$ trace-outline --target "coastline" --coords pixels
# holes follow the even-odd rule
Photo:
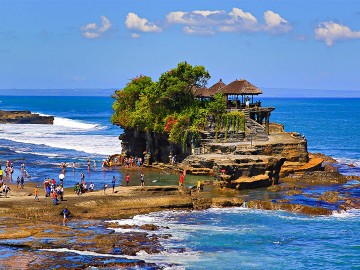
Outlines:
[[[122,224],[120,228],[133,230],[133,232],[119,234],[114,232],[115,228],[119,228],[118,223],[109,223],[110,220],[121,220],[128,219],[140,214],[145,214],[167,210],[178,211],[204,210],[211,208],[221,208],[242,207],[266,210],[282,210],[307,216],[332,215],[335,211],[322,207],[291,203],[288,198],[292,195],[301,194],[303,189],[310,187],[315,184],[301,184],[293,179],[282,179],[281,184],[259,190],[264,195],[257,197],[251,196],[252,190],[247,190],[243,193],[232,189],[218,187],[209,183],[205,184],[204,189],[200,193],[194,188],[171,186],[129,186],[117,186],[114,194],[110,187],[106,191],[100,190],[80,195],[76,195],[71,187],[65,189],[64,201],[60,201],[58,205],[53,205],[52,198],[46,197],[43,189],[39,188],[39,201],[34,201],[34,188],[29,184],[23,189],[17,189],[15,184],[10,184],[11,193],[9,198],[4,198],[3,192],[0,197],[0,229],[2,233],[0,237],[0,246],[4,249],[11,248],[18,251],[12,257],[12,261],[20,257],[23,261],[26,269],[36,269],[40,266],[49,268],[58,266],[62,269],[83,269],[84,265],[81,259],[66,265],[63,261],[63,257],[83,256],[81,252],[86,254],[90,251],[97,255],[85,266],[127,267],[161,267],[140,259],[142,252],[149,254],[158,254],[166,250],[161,244],[161,238],[170,236],[154,236],[154,231],[159,230],[158,226],[148,223],[142,226],[142,232],[137,232],[138,226]],[[341,209],[352,208],[360,208],[360,200],[348,198]],[[64,207],[68,208],[71,214],[67,226],[62,225],[63,219],[61,213]],[[115,258],[104,263],[105,258],[100,254],[109,254]],[[324,200],[335,200],[330,195],[317,198]],[[277,194],[278,199],[274,200],[268,193]],[[28,259],[25,264],[24,256]],[[339,194],[335,201],[340,199]]]

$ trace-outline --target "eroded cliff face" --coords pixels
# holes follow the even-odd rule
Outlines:
[[[122,154],[129,156],[134,156],[141,157],[145,158],[145,162],[150,164],[153,162],[161,162],[166,163],[170,162],[172,156],[176,155],[178,161],[182,159],[191,154],[191,147],[187,144],[185,147],[169,142],[167,134],[161,134],[153,132],[145,132],[139,131],[135,129],[127,129],[119,138],[122,142]]]
[[[32,113],[29,111],[4,111],[0,110],[0,123],[5,124],[9,123],[14,124],[53,124],[54,118],[53,116],[42,116],[38,114]]]

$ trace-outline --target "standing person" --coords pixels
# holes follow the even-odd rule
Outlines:
[[[129,185],[130,177],[128,173],[126,175],[126,183],[128,187]]]
[[[52,195],[53,197],[53,204],[56,205],[58,204],[58,196],[56,191],[53,191]]]
[[[34,200],[39,200],[38,191],[39,193],[38,188],[38,186],[36,186],[34,190],[34,196],[35,194]]]
[[[87,164],[88,171],[90,171],[90,166],[91,164],[90,159],[88,159]]]
[[[22,189],[24,189],[24,177],[22,176],[20,180],[21,188]]]
[[[81,182],[84,182],[85,176],[85,175],[82,171],[81,173]]]
[[[140,186],[144,186],[144,173],[141,173],[140,176],[140,181],[141,179]]]
[[[181,172],[179,178],[179,185],[180,187],[183,186],[184,182],[184,174],[185,173]]]
[[[1,164],[0,167],[0,180],[2,180],[3,176],[3,171],[1,167]]]
[[[106,194],[106,190],[108,186],[107,184],[104,184],[103,188],[104,194],[105,195]]]
[[[20,176],[18,176],[17,179],[17,189],[21,188],[20,187]]]
[[[63,216],[63,226],[66,226],[66,224],[70,215],[70,212],[67,208],[66,206],[61,213]]]
[[[113,188],[112,193],[116,192],[115,191],[114,189],[115,189],[116,178],[117,177],[113,176],[112,183],[112,190]]]
[[[197,182],[197,189],[199,193],[201,189],[201,182],[199,179]]]

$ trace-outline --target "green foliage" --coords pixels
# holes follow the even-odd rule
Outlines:
[[[203,66],[192,66],[186,62],[182,62],[176,67],[161,75],[158,82],[153,82],[151,78],[146,76],[140,76],[133,79],[128,83],[124,89],[115,91],[113,107],[114,112],[111,118],[111,122],[124,128],[136,128],[141,131],[154,131],[158,133],[168,133],[170,141],[177,144],[182,144],[184,149],[190,140],[197,141],[199,136],[199,132],[205,129],[208,123],[210,114],[216,121],[216,130],[218,131],[226,126],[227,133],[230,130],[238,130],[244,126],[240,122],[244,120],[244,116],[232,112],[227,114],[226,109],[226,102],[224,97],[221,93],[215,95],[211,101],[200,101],[195,98],[193,92],[194,87],[204,87],[210,76]],[[243,120],[239,120],[242,116]]]

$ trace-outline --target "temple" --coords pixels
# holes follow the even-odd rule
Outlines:
[[[226,97],[227,111],[242,111],[245,115],[245,130],[244,139],[254,139],[262,141],[266,141],[268,139],[270,118],[271,112],[276,108],[270,107],[261,107],[261,100],[254,101],[254,97],[263,94],[261,90],[246,80],[243,79],[234,81],[227,85],[221,80],[209,88],[204,87],[202,88],[194,88],[194,96],[200,100],[209,100],[213,98],[216,93],[221,93]]]

